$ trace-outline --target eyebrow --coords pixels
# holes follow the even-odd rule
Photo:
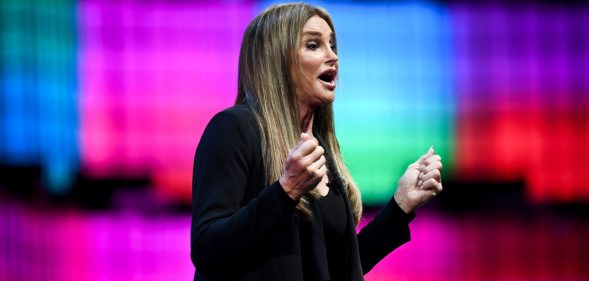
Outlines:
[[[302,35],[306,35],[317,36],[321,37],[324,35],[320,32],[314,31],[306,31],[302,33],[304,34]],[[332,38],[333,38],[333,33],[330,33],[329,37]]]

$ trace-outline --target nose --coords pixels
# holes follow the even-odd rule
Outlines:
[[[327,56],[327,63],[330,64],[334,64],[338,62],[338,56],[334,51],[333,49],[329,48],[328,47]]]

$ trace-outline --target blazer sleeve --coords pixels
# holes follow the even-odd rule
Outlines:
[[[362,269],[364,274],[368,273],[375,265],[392,251],[410,240],[409,222],[414,219],[416,213],[412,212],[409,214],[405,213],[398,205],[393,197],[374,219],[362,229],[358,235],[358,244]]]
[[[212,276],[222,274],[248,257],[248,253],[256,250],[252,246],[262,238],[271,233],[280,224],[288,220],[294,213],[297,202],[289,197],[277,181],[269,186],[260,188],[261,192],[254,198],[244,204],[244,197],[248,183],[248,176],[253,168],[259,167],[253,163],[255,159],[255,149],[252,145],[259,145],[259,141],[255,143],[250,124],[243,121],[243,116],[225,111],[214,116],[205,130],[196,151],[193,172],[191,246],[191,260],[201,274]]]

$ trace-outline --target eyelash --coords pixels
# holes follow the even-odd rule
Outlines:
[[[309,49],[314,50],[318,48],[319,46],[319,44],[314,41],[309,41],[311,42],[307,42],[306,47]]]
[[[314,41],[310,41],[306,43],[306,47],[309,49],[314,50],[318,49],[320,44]],[[330,47],[334,52],[336,49],[336,45],[330,42]]]

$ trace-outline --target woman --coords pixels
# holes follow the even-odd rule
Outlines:
[[[379,261],[394,249],[410,239],[408,224],[414,216],[413,210],[426,202],[442,190],[440,181],[441,159],[431,149],[408,168],[399,181],[395,195],[377,216],[357,235],[355,229],[362,215],[360,194],[342,159],[334,129],[332,106],[338,69],[336,38],[331,18],[324,10],[307,4],[298,3],[272,6],[254,19],[245,30],[239,59],[238,92],[236,105],[215,115],[207,126],[196,151],[193,178],[193,213],[191,235],[191,257],[196,268],[195,280],[360,280]]]

